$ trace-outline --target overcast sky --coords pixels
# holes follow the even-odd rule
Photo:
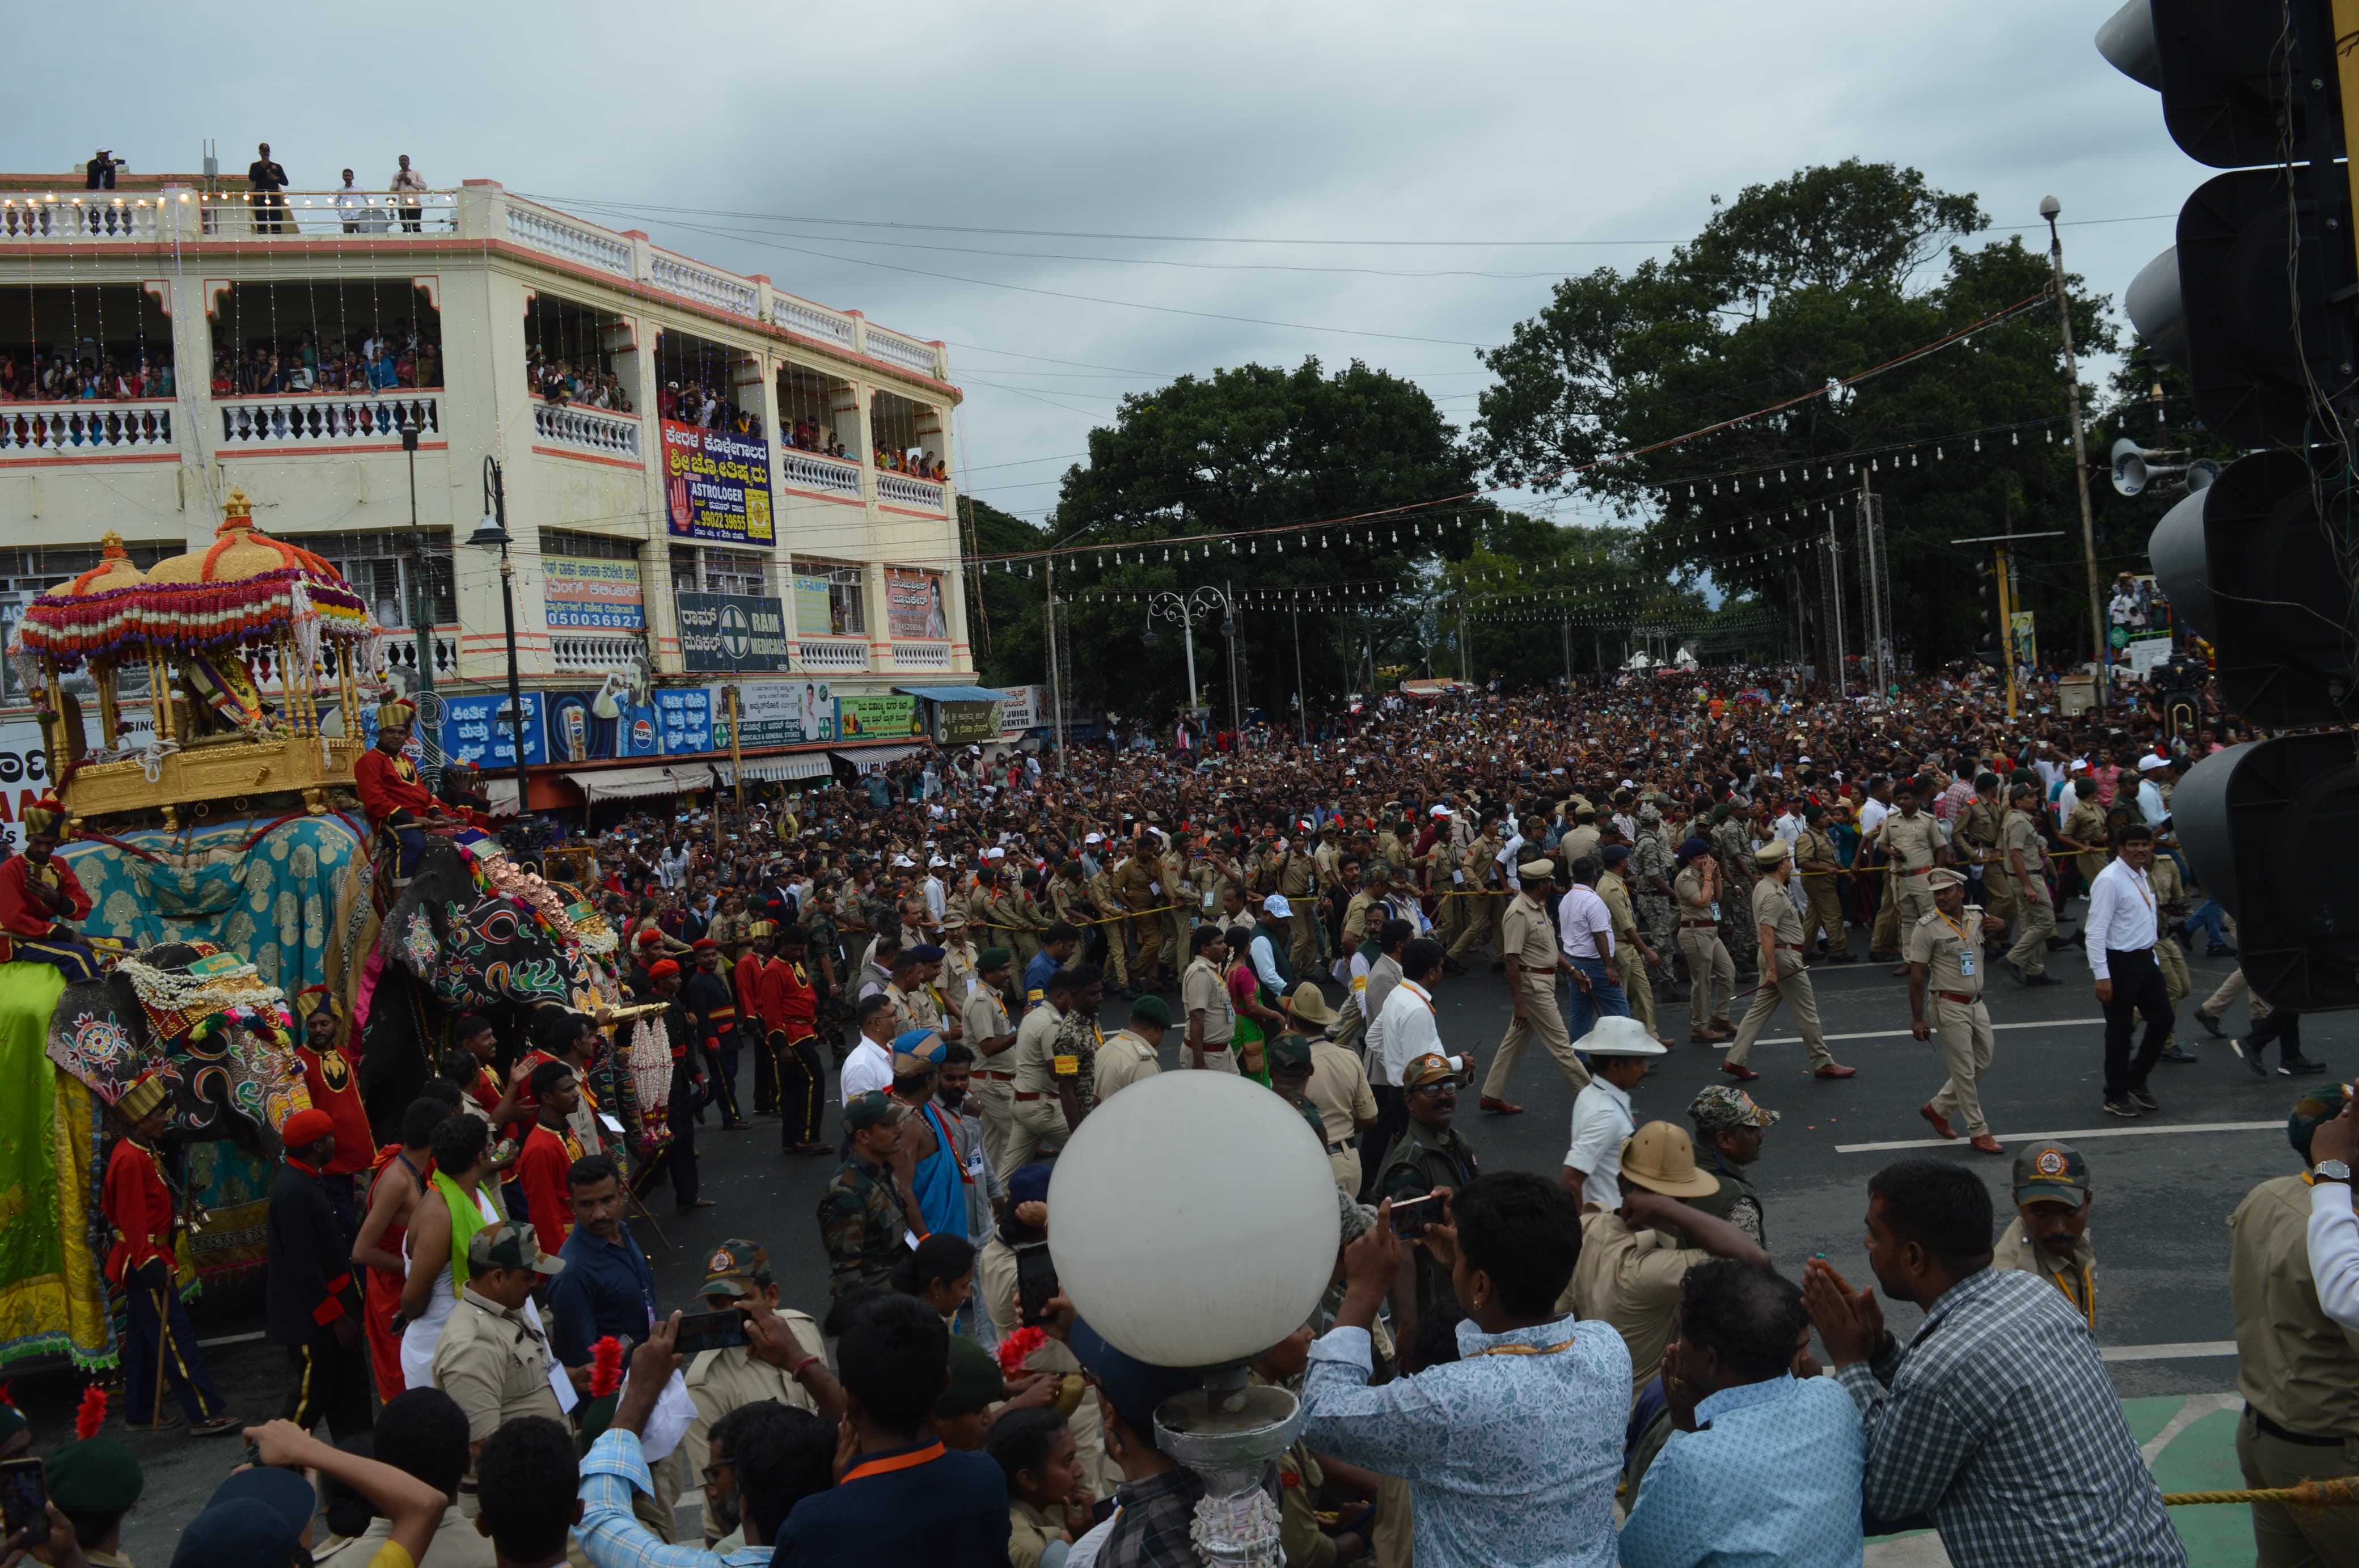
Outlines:
[[[1977,193],[1998,232],[2038,223],[2042,194],[2064,203],[2067,263],[2113,297],[2172,237],[2168,218],[2205,174],[2168,141],[2154,96],[2103,62],[2091,38],[2116,0],[1735,4],[1136,4],[654,5],[582,0],[563,7],[406,3],[223,16],[135,3],[106,11],[125,71],[19,71],[0,138],[10,170],[62,170],[106,142],[136,170],[194,169],[206,136],[237,173],[266,138],[299,190],[329,189],[346,162],[379,187],[405,151],[438,187],[483,177],[651,234],[658,242],[952,348],[963,486],[1035,518],[1055,501],[1055,480],[1122,395],[1217,366],[1359,359],[1418,380],[1462,427],[1486,376],[1473,356],[1541,306],[1554,278],[1603,265],[1626,267],[1696,232],[1714,195],[1850,156],[1914,164],[1940,188]],[[12,24],[21,58],[66,61],[88,49],[87,15],[37,6]]]

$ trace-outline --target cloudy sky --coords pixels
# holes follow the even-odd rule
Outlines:
[[[1486,377],[1473,356],[1544,302],[1552,279],[1602,265],[1626,267],[1696,232],[1713,195],[1850,156],[1914,164],[1942,188],[1978,193],[1998,233],[2030,224],[2044,193],[2063,201],[2068,263],[2113,297],[2171,234],[2168,218],[2204,173],[2169,143],[2154,96],[2105,65],[2090,40],[2116,0],[1734,4],[1191,4],[803,5],[578,4],[527,7],[407,0],[397,7],[324,6],[226,26],[219,14],[130,3],[106,14],[148,66],[108,84],[80,70],[18,72],[0,141],[11,170],[64,169],[103,140],[137,170],[193,169],[207,136],[238,171],[266,137],[299,189],[329,189],[346,162],[374,183],[407,151],[437,186],[486,177],[887,325],[952,344],[963,485],[994,503],[1037,518],[1055,500],[1055,480],[1124,394],[1220,365],[1358,358],[1417,380],[1462,426]],[[48,6],[13,24],[24,59],[64,60],[88,45],[86,16]]]

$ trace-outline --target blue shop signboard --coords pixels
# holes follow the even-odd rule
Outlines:
[[[506,693],[445,697],[441,742],[446,757],[454,761],[471,763],[492,771],[516,766],[513,739],[504,714],[509,702]],[[528,766],[547,762],[541,693],[526,691],[523,695],[525,760]]]

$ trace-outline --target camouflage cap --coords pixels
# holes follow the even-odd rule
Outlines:
[[[884,1091],[875,1090],[853,1095],[845,1104],[842,1114],[842,1124],[847,1134],[883,1125],[897,1123],[906,1113],[907,1107]]]
[[[470,1270],[529,1269],[544,1276],[555,1276],[567,1267],[562,1259],[541,1251],[534,1228],[510,1220],[483,1226],[469,1240],[467,1251]]]
[[[1312,1065],[1311,1041],[1307,1036],[1288,1031],[1279,1034],[1266,1046],[1269,1070],[1274,1074],[1283,1073],[1310,1073]]]
[[[1701,1134],[1726,1128],[1742,1127],[1767,1128],[1780,1121],[1780,1113],[1758,1106],[1745,1091],[1733,1085],[1711,1085],[1701,1091],[1690,1104],[1688,1114]]]
[[[705,1278],[698,1294],[704,1296],[749,1297],[775,1280],[764,1248],[749,1239],[731,1238],[722,1241],[708,1257]]]

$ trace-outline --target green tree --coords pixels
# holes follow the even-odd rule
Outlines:
[[[1548,305],[1484,359],[1500,381],[1484,396],[1472,445],[1493,477],[1541,491],[1584,489],[1644,522],[1642,559],[1673,583],[1693,586],[1708,572],[1733,610],[1794,614],[1798,569],[1831,527],[1849,552],[1864,481],[1884,498],[1895,621],[1923,659],[1960,658],[1977,640],[1976,602],[1958,586],[1984,550],[1949,539],[2006,531],[2066,530],[2022,551],[2026,595],[2049,636],[2086,624],[2079,521],[2055,304],[2045,299],[1948,348],[1898,365],[1890,362],[2048,289],[2049,262],[2016,239],[1967,248],[1986,223],[1973,196],[1936,191],[1913,169],[1852,160],[1746,189],[1715,212],[1697,239],[1625,273],[1605,268],[1560,283]],[[2104,299],[2074,288],[2073,331],[2084,354],[2113,348]],[[1935,444],[1930,438],[1976,430],[1992,433]],[[1877,373],[1837,391],[1831,382]]]

